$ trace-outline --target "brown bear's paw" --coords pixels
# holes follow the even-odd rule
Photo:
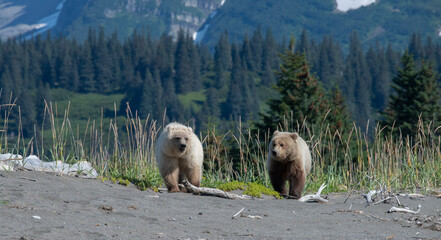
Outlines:
[[[173,187],[175,188],[169,188],[168,191],[169,193],[180,192],[180,189],[177,187]]]

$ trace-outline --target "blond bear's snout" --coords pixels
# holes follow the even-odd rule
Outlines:
[[[179,151],[182,153],[185,151],[187,146],[186,143],[181,143],[179,147]]]

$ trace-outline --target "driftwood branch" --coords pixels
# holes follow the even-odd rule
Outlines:
[[[421,194],[415,193],[408,193],[404,194],[401,193],[397,194],[397,195],[406,197],[411,199],[418,198],[424,198],[425,196]]]
[[[375,205],[382,203],[385,203],[393,198],[389,197],[388,197],[383,199],[382,199],[372,204]],[[398,198],[397,199],[398,201]]]
[[[247,215],[243,213],[242,212],[241,217],[242,217],[254,219],[262,219],[263,217],[262,216],[254,215]]]
[[[241,210],[234,215],[233,215],[232,219],[235,219],[237,215],[238,215],[246,208],[242,208]]]
[[[223,191],[223,190],[212,188],[200,187],[196,187],[186,180],[185,181],[184,179],[183,184],[187,192],[190,192],[194,194],[201,194],[212,195],[224,198],[231,199],[238,199],[243,200],[252,199],[252,197],[247,195],[240,195]]]
[[[366,200],[367,204],[369,204],[373,202],[373,200],[375,197],[379,192],[380,191],[372,190],[370,191],[366,194],[362,194],[362,195]]]
[[[314,202],[327,203],[328,201],[328,200],[321,197],[320,195],[322,191],[327,185],[326,185],[323,183],[316,194],[314,195],[308,195],[304,196],[297,201],[304,202]]]
[[[393,207],[387,212],[390,213],[395,212],[399,212],[410,213],[417,214],[419,213],[421,209],[421,205],[418,205],[418,207],[416,211],[411,210],[407,208],[401,208]]]

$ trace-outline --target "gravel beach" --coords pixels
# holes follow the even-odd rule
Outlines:
[[[399,197],[401,204],[415,210],[421,204],[421,210],[418,214],[402,213],[387,213],[392,206],[397,206],[396,201],[367,206],[365,199],[358,193],[353,193],[346,202],[347,194],[331,194],[327,196],[330,203],[304,203],[289,199],[278,200],[270,198],[247,200],[232,200],[211,196],[201,196],[188,193],[156,193],[152,191],[141,191],[132,186],[125,186],[95,179],[86,179],[64,176],[58,176],[49,173],[28,171],[8,172],[2,171],[0,175],[0,239],[167,239],[441,239],[441,198],[434,196],[412,199],[405,197]],[[233,218],[243,207],[242,212]]]

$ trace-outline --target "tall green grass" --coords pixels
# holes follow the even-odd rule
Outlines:
[[[419,122],[417,136],[401,136],[395,137],[377,126],[371,139],[354,124],[351,129],[345,129],[344,133],[331,131],[329,126],[324,125],[314,128],[304,123],[287,121],[279,130],[297,131],[310,147],[313,158],[312,171],[307,180],[307,191],[315,191],[324,182],[328,184],[328,191],[347,191],[355,189],[367,189],[377,187],[378,183],[385,184],[389,189],[402,190],[406,189],[427,191],[441,186],[441,176],[440,127],[435,128],[428,123]],[[8,127],[8,119],[15,106],[12,100],[12,104],[3,104],[0,109],[2,114],[0,134],[0,152],[16,152],[24,155],[35,154],[48,161],[60,160],[69,163],[84,160],[91,162],[102,178],[117,178],[126,179],[136,184],[142,189],[160,187],[163,183],[161,177],[157,169],[154,154],[155,141],[164,124],[163,120],[159,122],[149,117],[142,119],[128,107],[126,118],[118,117],[115,110],[114,118],[105,119],[102,113],[100,119],[90,119],[82,126],[72,126],[69,117],[70,105],[59,114],[55,103],[46,103],[42,131],[50,134],[37,134],[25,144],[20,132],[13,134]],[[242,123],[238,122],[236,127],[226,132],[219,132],[215,126],[199,134],[204,148],[204,164],[203,185],[213,187],[235,180],[246,182],[257,182],[270,187],[266,163],[268,144],[271,138],[269,133],[242,127]],[[8,141],[14,137],[16,142],[12,144]]]

